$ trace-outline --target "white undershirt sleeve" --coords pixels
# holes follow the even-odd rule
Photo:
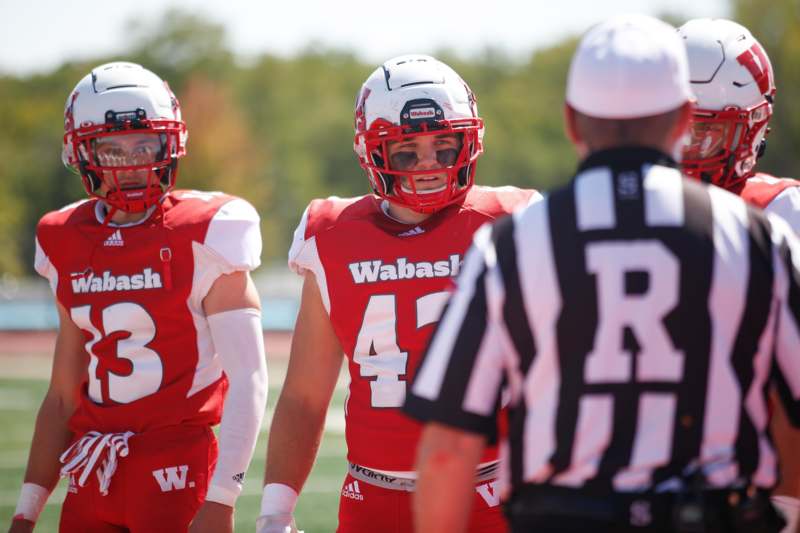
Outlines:
[[[789,187],[776,196],[764,209],[766,212],[776,214],[786,220],[798,236],[800,236],[800,187]]]
[[[36,271],[41,275],[47,279],[54,294],[56,294],[58,282],[58,273],[52,264],[49,258],[40,244],[38,238],[35,239],[35,255],[34,266]]]
[[[219,434],[219,455],[214,473],[209,484],[206,500],[233,506],[242,489],[242,483],[253,454],[265,409],[268,385],[266,364],[260,311],[251,307],[214,314],[207,317],[213,343],[229,383]]]

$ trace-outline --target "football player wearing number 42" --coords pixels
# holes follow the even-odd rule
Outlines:
[[[60,319],[49,389],[39,411],[23,487],[10,531],[30,531],[59,475],[70,479],[60,518],[60,532],[232,532],[233,508],[254,448],[265,405],[267,384],[259,299],[248,272],[259,265],[261,246],[258,215],[247,201],[220,193],[174,190],[178,159],[185,154],[187,136],[178,101],[163,80],[137,64],[118,62],[99,66],[80,81],[66,102],[63,162],[80,174],[89,198],[43,216],[37,229],[35,268],[51,282]],[[222,422],[217,440],[210,427]]]
[[[338,532],[412,532],[410,495],[415,483],[414,457],[420,426],[400,413],[409,381],[447,298],[452,277],[456,276],[473,233],[479,226],[541,197],[537,192],[509,187],[494,188],[473,186],[476,161],[482,151],[483,123],[477,112],[475,98],[465,82],[448,66],[429,56],[411,55],[391,59],[375,70],[362,87],[356,101],[354,149],[369,179],[373,194],[351,199],[333,198],[313,200],[303,214],[288,256],[290,268],[305,278],[286,380],[277,406],[270,433],[259,533],[294,531],[293,510],[313,463],[319,445],[328,406],[345,353],[351,380],[345,410],[349,470],[341,490]],[[491,447],[481,460],[475,481],[469,531],[501,532],[506,528],[494,490],[497,452]]]

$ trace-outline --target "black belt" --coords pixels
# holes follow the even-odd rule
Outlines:
[[[786,523],[771,504],[768,491],[760,489],[705,490],[676,493],[603,493],[543,485],[526,485],[514,491],[505,508],[514,533],[534,532],[538,533],[557,532],[623,532],[740,533],[779,533]]]

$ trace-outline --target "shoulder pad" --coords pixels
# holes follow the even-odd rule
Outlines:
[[[260,231],[260,219],[254,207],[244,199],[228,196],[228,201],[219,206],[211,218],[205,238],[204,244],[226,261],[234,270],[253,270],[259,266],[262,247],[262,241]]]
[[[542,195],[538,191],[531,189],[522,189],[512,186],[493,187],[473,186],[465,202],[465,206],[487,214],[493,217],[497,217],[511,213],[520,208],[524,207],[541,199]]]
[[[303,215],[304,225],[304,238],[309,238],[331,228],[341,221],[358,217],[373,211],[376,200],[370,196],[364,196],[352,198],[341,198],[333,196],[325,199],[316,199],[309,203]]]

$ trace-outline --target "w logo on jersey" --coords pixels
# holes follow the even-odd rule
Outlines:
[[[500,501],[500,496],[498,488],[498,481],[494,481],[482,484],[475,487],[476,492],[482,497],[488,507],[495,507],[499,505]]]
[[[156,470],[152,471],[152,475],[158,483],[162,492],[170,492],[174,490],[181,490],[186,488],[187,484],[188,465],[181,465]],[[195,487],[195,483],[190,481],[187,485],[191,488]]]

